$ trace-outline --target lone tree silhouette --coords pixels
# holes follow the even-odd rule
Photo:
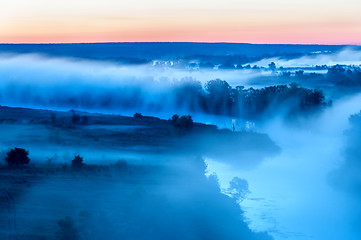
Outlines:
[[[134,118],[139,119],[143,118],[143,115],[140,113],[135,113],[133,116]]]
[[[72,168],[76,170],[78,170],[82,168],[85,164],[83,162],[83,157],[80,157],[80,155],[76,155],[72,161]]]
[[[29,152],[22,148],[17,148],[16,146],[13,150],[12,148],[8,153],[7,151],[7,156],[5,159],[5,160],[9,166],[16,166],[29,164],[30,160],[28,156]]]

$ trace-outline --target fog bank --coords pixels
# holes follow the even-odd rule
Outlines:
[[[338,170],[346,162],[350,162],[350,153],[354,159],[359,159],[360,155],[358,150],[353,147],[354,151],[348,151],[346,156],[343,150],[359,144],[358,139],[348,140],[348,136],[343,133],[350,128],[349,116],[359,112],[361,99],[361,94],[350,97],[346,97],[334,103],[333,107],[327,110],[320,116],[303,121],[296,125],[285,124],[281,119],[258,124],[258,130],[267,133],[281,149],[281,153],[274,157],[270,157],[255,169],[243,169],[212,159],[208,160],[210,172],[215,172],[220,179],[222,187],[226,189],[232,178],[236,176],[247,179],[251,193],[240,205],[245,209],[251,228],[270,232],[277,239],[316,239],[320,240],[341,239],[357,239],[361,238],[361,232],[357,226],[360,221],[359,215],[360,209],[357,204],[359,193],[359,188],[352,188],[346,191],[335,188],[335,184],[340,185],[345,178],[357,184],[358,180],[349,178],[349,172],[345,170]],[[338,177],[333,174],[333,181],[330,182],[330,173],[334,173],[336,169]],[[354,192],[357,196],[348,194],[349,191]]]

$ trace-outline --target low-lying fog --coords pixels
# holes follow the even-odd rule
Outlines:
[[[332,53],[328,53],[309,55],[294,59],[282,59],[282,57],[274,58],[268,58],[252,63],[252,65],[257,65],[263,67],[267,67],[270,62],[275,62],[278,66],[282,66],[285,68],[308,67],[321,66],[325,65],[329,66],[338,65],[361,65],[361,52],[352,48],[347,48],[342,51]]]
[[[354,93],[335,100],[332,106],[327,107],[315,115],[288,122],[276,113],[271,118],[260,121],[249,121],[245,119],[236,119],[236,130],[244,129],[266,134],[278,146],[280,151],[274,151],[251,166],[245,165],[252,160],[244,154],[239,161],[213,156],[200,156],[206,158],[207,174],[215,173],[225,194],[230,194],[226,190],[234,177],[246,180],[241,182],[249,187],[250,191],[240,204],[250,228],[258,232],[267,232],[277,240],[292,239],[337,240],[341,239],[356,240],[361,239],[359,198],[349,192],[354,191],[359,194],[360,189],[356,189],[344,191],[336,186],[338,179],[331,176],[346,162],[344,153],[350,143],[345,131],[350,128],[349,117],[361,111],[361,94]],[[49,58],[37,55],[2,55],[0,59],[0,105],[66,110],[74,109],[130,115],[136,112],[140,112],[158,117],[169,118],[175,113],[182,114],[187,113],[187,109],[175,109],[172,104],[170,90],[175,85],[185,80],[194,79],[203,83],[218,78],[226,80],[232,86],[242,85],[251,88],[258,77],[272,75],[272,71],[248,70],[196,70],[167,68],[148,65],[117,65],[111,63],[69,59]],[[237,234],[254,239],[269,239],[266,234],[253,235],[243,222],[242,211],[224,195],[219,195],[216,181],[212,175],[208,180],[203,176],[204,166],[191,167],[185,166],[179,168],[173,165],[168,168],[175,174],[178,170],[185,175],[178,178],[171,175],[156,175],[143,179],[148,184],[136,183],[138,192],[122,184],[115,184],[108,188],[101,199],[84,203],[85,208],[94,205],[106,214],[99,219],[112,219],[112,210],[116,208],[118,201],[130,210],[117,216],[122,221],[130,220],[124,231],[124,235],[134,239],[148,239],[134,234],[134,229],[127,227],[141,219],[139,226],[146,226],[149,221],[155,221],[157,229],[147,228],[150,239],[156,239],[156,233],[162,232],[163,239],[237,239]],[[299,67],[338,63],[342,64],[361,65],[361,53],[350,50],[346,50],[335,55],[326,54],[315,57],[304,57],[292,60],[266,59],[253,64],[266,67],[273,60],[277,66]],[[196,120],[206,123],[215,123],[221,128],[232,128],[232,118],[226,117],[209,116],[195,111],[192,114]],[[50,183],[36,185],[35,191],[26,193],[24,204],[34,204],[45,195],[44,190],[53,191]],[[126,106],[111,106],[106,97],[134,99],[134,102],[129,101]],[[194,228],[200,216],[209,215],[208,224]],[[90,158],[98,155],[98,150],[90,149],[87,156],[83,148],[81,153]],[[191,238],[174,226],[178,224],[192,232]],[[61,206],[65,207],[81,205],[81,202],[68,201]],[[60,150],[57,154],[64,158],[72,154],[70,147],[68,152]],[[6,144],[16,142],[16,139],[6,139],[0,145],[3,150]],[[51,150],[42,145],[45,156],[52,157]],[[178,216],[177,221],[170,223],[166,220],[173,215]],[[234,143],[230,143],[228,150],[241,148]],[[90,218],[88,224],[96,227],[96,220]],[[114,151],[113,160],[123,153]],[[114,191],[118,197],[114,200],[109,193]],[[113,154],[108,152],[104,159],[111,159]],[[55,181],[54,185],[63,187],[64,183]],[[118,227],[110,224],[108,229],[112,231]],[[82,188],[82,182],[75,182],[77,188]],[[214,226],[210,234],[205,226]],[[163,203],[169,207],[169,212],[163,209]],[[28,214],[20,208],[18,214]],[[147,158],[145,155],[127,157]],[[57,208],[54,215],[61,217]],[[39,208],[41,215],[47,211]],[[93,105],[89,109],[89,97]],[[355,150],[355,158],[361,157]],[[77,194],[72,189],[68,194]],[[190,164],[183,160],[179,164]],[[32,224],[28,223],[25,227],[31,228]],[[224,211],[223,205],[230,206]],[[157,159],[156,155],[147,159]],[[109,206],[102,206],[105,201]],[[143,214],[148,218],[142,220]],[[12,129],[8,128],[2,134]],[[102,185],[96,185],[100,190]],[[189,192],[187,186],[192,186]],[[68,215],[74,214],[69,210]],[[222,222],[217,221],[219,216]]]
[[[320,116],[303,121],[296,125],[287,125],[280,119],[275,119],[258,125],[257,130],[268,134],[281,149],[281,153],[275,157],[270,157],[259,166],[251,170],[236,166],[227,165],[216,159],[207,159],[209,172],[216,172],[223,188],[227,188],[230,181],[235,176],[243,178],[248,181],[250,193],[247,199],[241,203],[245,210],[251,227],[258,230],[268,231],[277,239],[359,239],[361,235],[359,227],[359,206],[354,205],[359,199],[342,190],[335,188],[334,183],[341,181],[336,178],[332,184],[330,180],[330,174],[339,168],[346,161],[344,152],[348,147],[349,142],[344,132],[350,128],[349,119],[350,115],[358,113],[361,107],[361,93],[356,95],[344,97],[335,103],[332,108],[328,109]],[[360,189],[353,189],[357,194]],[[355,154],[356,158],[361,156]]]
[[[324,74],[326,69],[311,68],[317,65],[332,64],[361,65],[361,59],[360,52],[347,49],[338,53],[313,55],[294,59],[285,60],[281,58],[273,59],[266,59],[256,63],[251,63],[251,67],[256,65],[265,67],[261,69],[246,68],[239,70],[206,68],[202,69],[192,69],[188,67],[181,68],[168,66],[167,64],[159,65],[146,64],[142,65],[124,65],[103,61],[94,61],[66,58],[48,57],[34,54],[20,55],[0,55],[0,100],[2,105],[42,108],[63,109],[81,109],[96,112],[104,112],[126,114],[132,114],[136,111],[151,115],[157,114],[164,117],[175,108],[175,101],[174,97],[176,89],[183,84],[192,81],[198,81],[203,85],[208,81],[216,79],[226,80],[231,87],[241,86],[258,88],[273,85],[289,83],[287,78],[277,78],[282,72],[281,67],[295,71],[300,67],[309,67],[302,70]],[[327,85],[329,83],[317,80],[303,80],[300,84],[305,86],[316,87]],[[268,68],[270,62],[275,62],[276,72]],[[180,111],[189,112],[189,109],[176,109]]]
[[[209,70],[195,71],[184,69],[169,69],[162,67],[155,67],[151,65],[117,65],[112,63],[92,61],[51,58],[35,55],[11,55],[0,57],[0,77],[1,81],[0,92],[0,100],[2,105],[66,110],[73,109],[85,110],[95,112],[118,113],[124,115],[132,115],[135,111],[150,115],[156,114],[162,117],[169,117],[169,112],[174,113],[174,89],[184,82],[191,81],[195,79],[204,83],[212,79],[227,78],[231,83],[247,85],[247,80],[260,75],[260,72],[246,71],[241,74],[235,71],[223,71]],[[177,113],[181,113],[182,109],[178,109]]]

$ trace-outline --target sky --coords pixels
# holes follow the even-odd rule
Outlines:
[[[211,0],[205,1],[187,0],[51,0],[2,0],[0,4],[0,43],[56,43],[79,42],[226,42],[320,44],[361,44],[361,0],[345,0],[341,1],[329,0],[234,0]]]

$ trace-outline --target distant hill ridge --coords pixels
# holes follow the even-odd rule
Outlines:
[[[75,43],[53,44],[0,44],[0,53],[14,53],[18,54],[37,53],[59,57],[70,57],[94,59],[108,59],[124,58],[143,59],[147,60],[152,59],[173,59],[204,55],[215,56],[221,56],[240,55],[249,57],[274,56],[290,55],[294,54],[299,55],[308,54],[316,52],[336,52],[348,47],[352,47],[361,50],[361,46],[333,45],[305,45],[283,44],[259,44],[237,43],[207,43],[185,42],[126,42],[122,43]]]

